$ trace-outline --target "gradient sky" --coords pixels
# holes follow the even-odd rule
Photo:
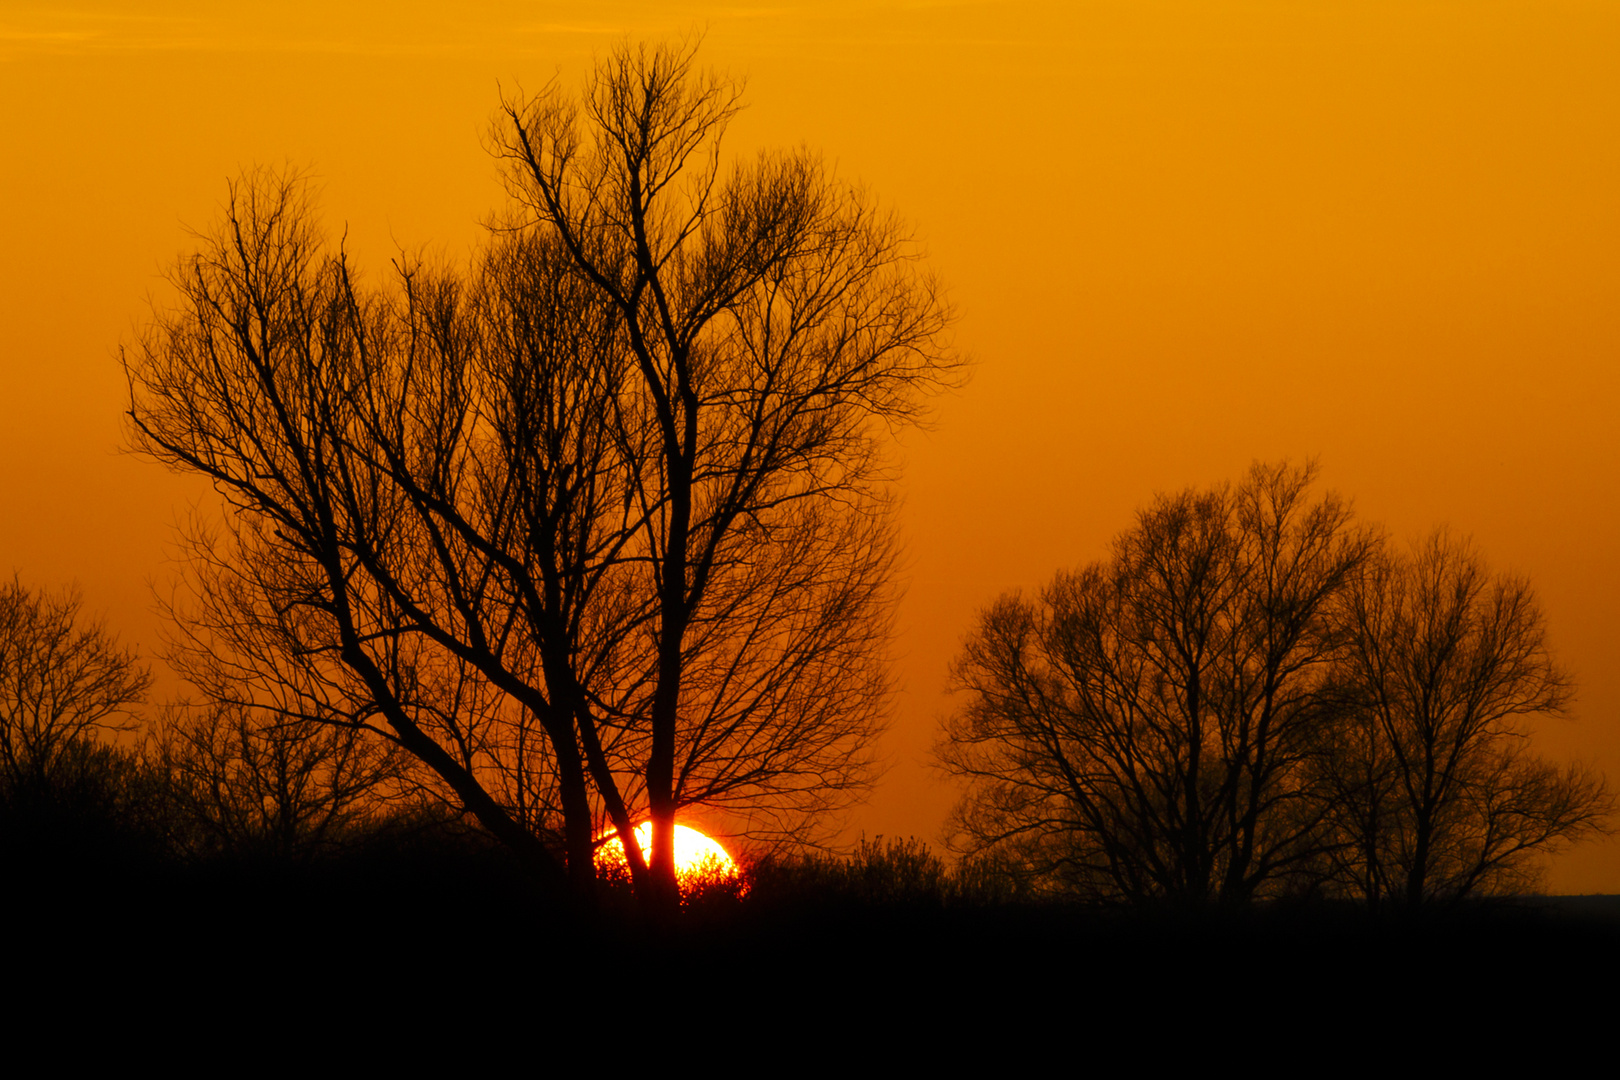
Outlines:
[[[572,85],[616,39],[704,33],[703,60],[747,79],[749,108],[732,127],[732,148],[807,144],[910,221],[959,308],[958,342],[978,363],[971,385],[941,403],[933,430],[903,441],[907,595],[901,610],[896,724],[882,747],[894,767],[848,829],[937,840],[953,792],[924,764],[945,697],[946,666],[978,610],[1007,588],[1036,589],[1059,568],[1094,560],[1155,491],[1237,478],[1253,460],[1320,456],[1324,481],[1403,541],[1443,523],[1472,537],[1494,566],[1529,576],[1544,602],[1553,648],[1581,685],[1574,720],[1544,725],[1543,753],[1590,761],[1620,776],[1620,22],[1613,2],[1372,0],[1326,3],[1173,0],[750,4],[341,2],[83,4],[67,9],[0,1],[0,569],[36,587],[76,583],[113,630],[150,657],[160,642],[148,582],[162,586],[173,523],[205,489],[122,452],[125,390],[115,351],[166,292],[161,273],[217,215],[227,178],[253,163],[304,166],[320,180],[327,221],[377,273],[401,247],[465,258],[503,196],[482,139],[502,86],[536,89],[556,74]],[[1548,884],[1555,892],[1620,892],[1620,840],[1580,847],[1554,861]]]

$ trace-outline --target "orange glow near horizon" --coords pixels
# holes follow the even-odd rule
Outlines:
[[[218,505],[209,485],[127,452],[128,386],[116,352],[175,292],[162,277],[217,223],[227,178],[256,163],[306,169],[317,183],[322,227],[365,281],[382,284],[402,250],[454,268],[472,264],[510,205],[484,135],[503,94],[557,84],[572,94],[613,44],[703,35],[699,62],[748,84],[721,151],[724,169],[772,149],[806,146],[915,233],[957,312],[957,345],[976,362],[971,384],[936,401],[927,432],[905,431],[891,457],[902,548],[893,642],[894,721],[872,752],[893,767],[848,817],[821,823],[833,844],[879,834],[941,840],[959,791],[928,766],[962,639],[986,604],[1099,558],[1157,492],[1238,480],[1253,461],[1320,459],[1323,481],[1401,546],[1443,523],[1472,539],[1494,569],[1528,577],[1546,611],[1549,647],[1580,687],[1572,717],[1538,723],[1535,752],[1557,762],[1590,761],[1620,786],[1620,362],[1620,3],[1529,1],[1315,4],[1084,0],[704,6],[685,3],[471,0],[466,3],[88,3],[10,5],[0,30],[0,266],[0,578],[53,592],[76,582],[91,613],[153,667],[148,716],[192,692],[161,657],[167,629],[152,600],[176,587],[175,522]],[[1576,845],[1548,859],[1548,892],[1620,894],[1620,835]]]

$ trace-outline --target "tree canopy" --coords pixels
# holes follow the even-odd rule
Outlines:
[[[1334,494],[1311,496],[1314,468],[1256,465],[1239,484],[1159,496],[1114,543],[1111,558],[1057,576],[1036,600],[1005,595],[983,613],[954,670],[965,704],[946,724],[936,752],[945,769],[968,785],[951,823],[956,845],[967,854],[992,854],[1045,888],[1101,899],[1200,906],[1325,887],[1376,903],[1392,896],[1411,906],[1521,884],[1529,857],[1600,828],[1613,803],[1599,777],[1579,768],[1561,770],[1536,759],[1523,747],[1523,719],[1561,711],[1569,684],[1546,654],[1541,614],[1525,582],[1491,575],[1466,547],[1439,535],[1408,560],[1389,554],[1382,534],[1356,523],[1349,504]]]
[[[136,445],[171,466],[209,476],[229,507],[221,536],[198,538],[201,630],[192,640],[261,689],[245,703],[368,732],[413,754],[439,786],[547,877],[588,893],[603,828],[620,836],[638,892],[662,905],[674,896],[674,814],[697,804],[734,811],[745,829],[790,836],[870,779],[866,746],[885,718],[892,534],[879,436],[919,415],[925,395],[959,376],[946,335],[950,315],[899,224],[801,150],[730,166],[719,151],[740,87],[697,68],[691,48],[624,46],[603,59],[577,99],[555,85],[533,99],[505,101],[492,137],[516,201],[473,268],[461,273],[403,259],[384,282],[370,287],[321,233],[300,180],[258,171],[233,184],[223,224],[173,274],[181,296],[125,354]],[[650,866],[630,838],[645,818],[654,824]]]

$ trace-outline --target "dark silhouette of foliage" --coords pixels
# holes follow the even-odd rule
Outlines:
[[[756,861],[748,870],[751,899],[765,907],[780,906],[837,910],[857,908],[941,907],[953,894],[952,870],[920,840],[877,837],[870,840],[862,837],[854,851],[846,855],[811,851],[776,854]]]
[[[222,853],[237,857],[296,861],[316,857],[368,838],[405,806],[392,805],[387,796],[398,796],[404,783],[400,753],[391,744],[368,737],[362,730],[305,719],[290,719],[229,702],[213,702],[205,706],[173,709],[158,727],[148,753],[168,785],[171,812],[186,823],[182,845],[193,859]]]
[[[33,592],[15,581],[0,588],[0,780],[13,787],[30,783],[47,783],[75,744],[103,735],[134,730],[134,707],[142,702],[151,679],[132,651],[122,649],[99,623],[83,624],[80,598],[73,592],[56,595]]]
[[[150,675],[131,650],[122,649],[101,624],[83,619],[78,594],[35,592],[14,581],[0,588],[0,853],[0,858],[32,888],[60,889],[83,876],[159,857],[167,844],[170,823],[162,778],[144,765],[134,751],[108,743],[105,738],[133,730],[138,707],[150,685]]]
[[[41,900],[74,891],[82,881],[155,870],[169,858],[178,826],[163,774],[147,765],[135,751],[81,737],[59,744],[48,772],[0,782],[0,861],[28,893]]]

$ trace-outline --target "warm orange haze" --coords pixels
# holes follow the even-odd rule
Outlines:
[[[1541,723],[1536,745],[1551,760],[1587,762],[1620,780],[1620,426],[1620,143],[1620,11],[1601,3],[1295,5],[1284,3],[818,3],[791,8],[633,4],[245,5],[221,15],[212,4],[181,2],[146,6],[0,7],[0,220],[0,569],[37,588],[79,583],[86,606],[149,659],[163,643],[151,596],[171,588],[173,527],[194,506],[213,512],[209,487],[126,453],[129,392],[115,354],[173,295],[162,275],[218,221],[228,178],[255,164],[304,168],[317,180],[323,222],[373,281],[406,256],[463,264],[505,199],[487,136],[502,93],[577,81],[617,41],[704,33],[701,60],[748,80],[727,150],[806,146],[909,223],[956,309],[955,344],[976,363],[970,384],[936,402],[929,430],[904,432],[898,454],[903,600],[898,608],[892,725],[878,748],[891,768],[842,834],[939,836],[957,789],[926,763],[942,717],[958,706],[944,693],[948,666],[985,608],[1012,588],[1032,595],[1058,572],[1097,560],[1156,493],[1241,478],[1253,461],[1320,459],[1322,480],[1405,546],[1442,524],[1537,590],[1552,652],[1577,686],[1569,718]],[[1556,857],[1544,885],[1551,891],[1620,893],[1620,841],[1591,841]],[[155,701],[183,691],[159,664]]]

